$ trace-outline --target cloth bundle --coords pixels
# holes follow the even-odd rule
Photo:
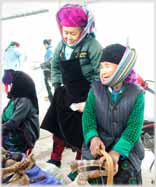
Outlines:
[[[23,185],[34,184],[46,184],[61,185],[61,182],[60,182],[54,177],[48,173],[44,171],[39,167],[35,164],[35,161],[32,154],[28,156],[22,153],[9,152],[9,151],[3,149],[2,152],[2,183],[5,184]]]

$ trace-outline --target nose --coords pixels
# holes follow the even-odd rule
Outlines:
[[[67,35],[67,40],[71,40],[72,38],[70,34]]]
[[[100,71],[100,73],[104,75],[105,73],[106,75],[106,72],[104,68],[101,68]]]

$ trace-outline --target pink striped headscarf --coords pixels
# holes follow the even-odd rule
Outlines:
[[[80,5],[76,4],[67,4],[60,8],[56,15],[56,19],[62,36],[62,28],[63,26],[70,27],[83,27],[83,32],[82,30],[81,36],[79,40],[76,44],[77,45],[86,35],[90,33],[94,33],[95,25],[94,17],[93,16],[91,12],[89,11],[84,7]]]

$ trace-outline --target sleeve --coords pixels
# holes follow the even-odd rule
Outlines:
[[[48,52],[48,60],[50,60],[53,56],[53,54],[52,49],[49,49]]]
[[[99,80],[100,64],[100,60],[102,55],[102,49],[103,49],[99,42],[93,38],[89,44],[89,48],[88,53],[89,51],[89,57],[93,70],[93,72],[92,81],[97,80]]]
[[[83,133],[85,144],[89,144],[91,138],[97,136],[98,136],[97,128],[96,123],[96,118],[95,101],[95,97],[92,89],[90,89],[86,103],[82,117],[82,123]]]
[[[52,85],[58,84],[62,83],[62,77],[61,72],[59,66],[59,58],[60,54],[58,53],[60,53],[61,43],[59,43],[56,49],[55,49],[53,57],[51,63],[51,71],[52,81]]]
[[[13,129],[18,128],[18,127],[21,123],[27,116],[30,110],[32,105],[31,106],[31,101],[29,99],[25,98],[20,98],[17,103],[17,105],[15,102],[15,109],[11,118],[5,123],[2,125],[10,129]]]
[[[128,119],[127,126],[125,130],[123,132],[120,138],[116,144],[114,145],[113,150],[117,151],[118,152],[123,156],[127,156],[128,157],[130,151],[131,151],[135,144],[139,139],[141,135],[142,128],[144,119],[144,92],[142,92],[137,98],[135,104],[131,113]]]

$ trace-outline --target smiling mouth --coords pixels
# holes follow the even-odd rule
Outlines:
[[[75,42],[71,41],[66,41],[70,44],[73,44]]]

